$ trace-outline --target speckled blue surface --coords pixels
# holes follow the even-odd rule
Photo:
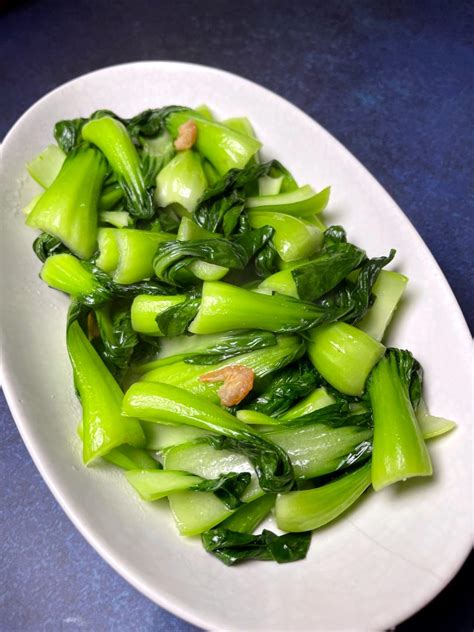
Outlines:
[[[474,56],[468,33],[473,24],[468,2],[245,2],[176,1],[172,2],[77,0],[73,2],[31,1],[13,3],[0,22],[2,53],[0,57],[0,139],[27,107],[47,92],[73,77],[110,64],[147,59],[181,60],[217,66],[252,79],[294,102],[330,131],[362,161],[402,207],[429,246],[448,279],[470,324],[474,324],[472,288],[473,210],[472,170],[473,166],[472,79]],[[1,435],[0,580],[0,630],[176,630],[187,632],[194,629],[146,600],[105,564],[76,531],[48,491],[27,454],[2,395],[0,399]],[[469,598],[469,571],[467,564],[449,587],[426,609],[399,627],[404,630],[429,629],[471,630]]]

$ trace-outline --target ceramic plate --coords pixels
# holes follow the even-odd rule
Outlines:
[[[245,79],[215,69],[172,62],[151,62],[116,66],[83,76],[53,91],[28,110],[10,132],[3,145],[2,205],[2,261],[4,389],[18,428],[35,463],[55,497],[81,533],[112,567],[149,598],[181,617],[205,628],[233,630],[281,630],[380,629],[393,627],[431,600],[455,574],[471,548],[469,453],[470,336],[460,310],[447,283],[429,251],[397,205],[357,160],[319,125],[287,101]],[[396,268],[410,277],[406,300],[391,330],[389,342],[411,350],[425,368],[428,402],[433,413],[455,419],[460,426],[454,433],[429,443],[436,473],[432,480],[413,481],[366,497],[343,519],[315,534],[307,560],[287,565],[252,563],[229,569],[204,552],[198,540],[179,538],[166,503],[147,504],[139,501],[120,473],[106,466],[84,468],[81,462],[81,447],[75,431],[80,416],[65,346],[66,297],[47,288],[38,278],[40,266],[31,249],[34,233],[24,226],[21,209],[38,190],[25,171],[25,164],[50,142],[55,121],[86,115],[99,108],[109,108],[127,117],[144,109],[173,103],[187,105],[209,104],[219,118],[248,115],[265,147],[265,155],[282,160],[302,183],[311,183],[317,190],[329,184],[333,185],[328,218],[347,227],[350,240],[366,248],[371,256],[385,254],[393,247],[397,248]]]

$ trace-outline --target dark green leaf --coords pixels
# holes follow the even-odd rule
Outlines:
[[[258,276],[265,278],[279,271],[279,267],[280,257],[271,239],[271,237],[258,253],[255,259],[255,268]],[[268,229],[271,227],[265,227]],[[273,236],[273,228],[272,231]]]
[[[230,509],[236,509],[242,505],[241,497],[247,488],[251,480],[251,475],[248,471],[241,473],[230,473],[221,475],[219,478],[211,480],[204,480],[191,488],[195,491],[208,492],[212,492]]]
[[[223,337],[221,341],[215,345],[209,348],[203,353],[191,355],[183,361],[190,364],[206,365],[216,364],[238,355],[266,347],[277,345],[277,337],[271,332],[256,330],[245,330],[240,332]]]
[[[198,311],[201,301],[201,297],[191,293],[184,302],[178,304],[166,310],[157,316],[156,321],[161,332],[166,336],[172,337],[185,334],[188,330],[188,326],[195,317]]]
[[[296,561],[305,558],[311,542],[311,532],[289,533],[279,536],[265,529],[260,536],[232,531],[223,527],[217,527],[202,534],[202,540],[205,550],[213,554],[224,563],[229,566],[240,561],[251,559],[265,561],[274,561],[280,563],[286,563]]]
[[[335,428],[345,426],[372,426],[372,416],[370,412],[353,412],[347,403],[343,402],[339,402],[319,409],[295,419],[281,422],[283,425],[292,427],[320,423]]]
[[[43,262],[50,256],[61,253],[69,252],[68,248],[57,238],[46,233],[41,233],[35,240],[33,243],[33,249],[38,258]]]
[[[246,186],[257,181],[261,177],[277,171],[288,178],[286,182],[290,183],[291,174],[277,161],[271,161],[266,163],[249,165],[243,169],[231,169],[212,186],[207,189],[199,201],[193,216],[195,222],[207,230],[214,232],[223,232],[226,237],[232,234],[236,228],[241,214],[244,214],[245,196],[244,190]]]
[[[325,240],[322,251],[315,259],[308,263],[292,270],[292,275],[296,285],[299,297],[303,300],[314,301],[334,288],[353,270],[360,266],[365,258],[365,252],[352,244],[346,242],[341,228],[336,226],[329,229],[325,232]]]
[[[389,256],[370,259],[365,261],[360,267],[356,282],[352,283],[346,279],[338,285],[335,289],[321,297],[315,304],[328,311],[338,311],[345,312],[344,315],[337,318],[346,322],[355,323],[362,318],[373,302],[372,289],[375,282],[382,268],[392,261],[396,251],[391,249]]]
[[[267,415],[278,417],[288,410],[296,400],[306,396],[320,384],[321,380],[319,375],[312,365],[306,360],[302,360],[297,363],[287,367],[278,372],[273,378],[268,388],[251,403],[248,408],[261,412]]]
[[[387,348],[385,356],[389,361],[394,372],[398,373],[408,392],[413,409],[416,411],[422,396],[423,376],[423,370],[420,364],[414,357],[410,351],[393,348]],[[368,386],[367,382],[365,402],[370,403],[370,399],[367,394]]]
[[[96,347],[99,353],[106,364],[114,375],[121,375],[128,365],[133,354],[135,348],[139,341],[138,335],[132,328],[130,310],[129,305],[124,305],[114,310],[108,305],[95,310],[95,314],[100,334],[100,338]]]
[[[135,143],[139,143],[139,137],[154,138],[160,134],[165,128],[166,117],[171,113],[189,109],[182,106],[170,105],[162,108],[154,109],[148,109],[129,119],[120,119],[124,124]]]
[[[346,233],[343,227],[338,225],[333,225],[326,230],[324,234],[324,247],[337,244],[346,243],[347,241]]]
[[[274,231],[273,227],[267,226],[256,229],[246,230],[233,237],[233,242],[242,246],[246,253],[248,262],[256,253],[261,251],[265,246],[269,244]]]
[[[158,247],[153,262],[155,273],[158,278],[172,285],[181,286],[196,283],[196,279],[189,270],[189,265],[198,259],[210,263],[243,271],[248,262],[249,258],[244,246],[239,243],[220,238],[210,239],[184,241],[174,240],[161,243]]]
[[[290,490],[294,482],[293,470],[290,459],[284,450],[278,446],[249,433],[248,439],[241,438],[237,439],[225,436],[208,437],[208,442],[216,449],[223,449],[238,452],[245,455],[250,461],[255,469],[260,486],[264,492],[277,493],[288,491]]]
[[[67,154],[77,147],[82,141],[81,131],[83,126],[87,121],[89,119],[81,118],[76,118],[78,119],[65,120],[57,122],[54,129],[54,136],[60,148]]]
[[[89,118],[81,118],[60,121],[55,125],[54,134],[56,140],[63,151],[68,153],[73,149],[82,141],[81,132],[82,128],[88,120],[100,118],[107,116],[115,119],[124,124],[132,140],[136,145],[140,145],[140,137],[153,138],[165,129],[165,122],[168,115],[174,112],[188,109],[181,106],[176,106],[172,105],[157,109],[148,109],[129,119],[123,118],[109,110],[98,110],[92,113]]]

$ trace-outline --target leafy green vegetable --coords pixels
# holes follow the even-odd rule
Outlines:
[[[376,280],[373,286],[372,291],[376,298],[374,302],[362,319],[357,322],[357,327],[364,331],[377,340],[381,341],[401,298],[409,278],[396,272],[390,271],[382,270]]]
[[[277,536],[271,531],[265,530],[259,535],[253,535],[230,530],[223,527],[218,527],[202,534],[202,542],[206,551],[211,553],[228,566],[249,559],[264,561],[275,561],[279,563],[286,563],[296,561],[305,558],[311,542],[311,533],[287,533],[281,536]]]
[[[213,233],[202,228],[189,218],[183,215],[178,229],[177,238],[179,241],[216,239],[222,235]],[[195,260],[189,263],[189,270],[196,278],[204,280],[219,280],[229,272],[229,268],[200,260]]]
[[[328,293],[318,300],[316,304],[325,309],[338,309],[346,310],[344,317],[345,321],[353,324],[360,320],[365,314],[373,302],[372,289],[382,268],[392,261],[395,255],[396,250],[391,250],[389,256],[370,259],[366,260],[359,269],[357,280],[353,283],[347,280],[341,283],[332,291]]]
[[[95,315],[100,335],[100,340],[101,344],[98,350],[102,358],[113,374],[117,370],[125,370],[130,362],[134,350],[139,341],[136,333],[132,330],[130,313],[128,307],[126,306],[112,312],[110,304],[95,309]]]
[[[276,495],[272,494],[266,494],[242,506],[221,524],[221,527],[228,529],[235,532],[246,533],[252,533],[257,527],[267,516],[275,504]]]
[[[96,265],[101,269],[111,274],[115,283],[122,284],[136,283],[152,276],[154,271],[153,262],[154,254],[161,243],[174,239],[174,235],[156,231],[151,231],[123,228],[100,228],[98,234],[99,256],[96,260]]]
[[[308,395],[293,406],[289,410],[278,418],[282,421],[289,421],[306,415],[331,404],[335,403],[335,399],[330,395],[325,387],[319,387],[314,390]]]
[[[189,364],[195,364],[204,365],[221,363],[229,359],[251,351],[277,345],[277,338],[273,333],[256,330],[245,330],[241,332],[232,335],[232,331],[224,335],[218,334],[214,345],[207,348],[204,353],[198,353],[190,354],[183,360]]]
[[[229,169],[245,167],[249,160],[261,148],[261,143],[254,138],[231,129],[214,121],[210,121],[192,110],[184,110],[171,113],[167,116],[166,123],[168,129],[175,139],[178,135],[180,126],[190,120],[194,121],[197,128],[197,136],[195,147],[216,169],[221,174],[226,173]]]
[[[173,337],[183,335],[188,329],[190,324],[195,318],[201,303],[201,297],[194,292],[190,292],[186,296],[185,300],[167,309],[156,317],[156,321],[159,330],[166,336]]]
[[[259,196],[277,195],[280,191],[283,179],[283,176],[276,177],[268,176],[263,176],[258,180]]]
[[[58,238],[46,233],[41,233],[39,237],[37,237],[33,243],[33,249],[38,258],[44,263],[48,257],[57,254],[68,252],[67,248]]]
[[[125,125],[130,136],[135,144],[143,143],[145,139],[155,138],[165,131],[167,117],[176,112],[181,112],[188,109],[181,106],[171,105],[155,109],[148,109],[129,119],[118,119]],[[108,115],[118,118],[115,114],[106,111]]]
[[[271,211],[254,211],[249,216],[249,223],[252,228],[262,228],[266,226],[270,226],[275,230],[272,239],[275,248],[280,257],[285,261],[296,261],[302,258],[314,255],[319,249],[323,241],[323,234],[321,230],[303,219],[284,214]]]
[[[378,491],[388,485],[415,476],[430,476],[432,472],[431,461],[414,410],[420,401],[421,379],[421,368],[410,352],[396,349],[389,349],[371,373],[367,387],[373,414],[374,426],[374,435],[372,465],[372,481],[374,489]]]
[[[146,440],[138,420],[131,417],[126,417],[121,414],[121,409],[123,394],[117,383],[111,375],[76,321],[69,326],[67,332],[67,346],[74,373],[74,382],[80,397],[83,410],[83,463],[88,464],[97,457],[105,456],[112,449],[124,444],[139,447],[143,445]]]
[[[131,308],[131,324],[134,331],[151,336],[162,336],[163,333],[158,324],[157,320],[163,312],[186,301],[186,295],[157,296],[145,295],[139,295],[134,298]]]
[[[271,426],[280,425],[278,420],[264,413],[251,409],[238,409],[236,412],[236,417],[240,420],[247,424],[263,426]]]
[[[188,212],[193,212],[199,199],[207,188],[207,180],[202,167],[201,159],[197,153],[191,150],[187,150],[178,153],[159,173],[156,179],[155,199],[158,206],[165,207],[170,204],[177,203],[184,207]]]
[[[173,423],[182,423],[202,428],[220,435],[216,440],[220,439],[218,447],[222,449],[232,445],[233,449],[245,454],[254,465],[262,490],[269,492],[287,491],[293,483],[293,475],[290,461],[286,453],[277,446],[267,441],[259,434],[216,405],[184,390],[168,384],[141,382],[132,385],[126,394],[123,403],[123,410],[125,414],[150,421],[159,421]]]
[[[204,282],[202,289],[202,298],[196,318],[191,323],[188,330],[192,333],[201,334],[217,333],[239,328],[259,328],[263,330],[275,332],[293,332],[304,331],[322,323],[334,321],[344,317],[347,308],[337,306],[329,308],[324,308],[314,304],[279,295],[271,296],[259,294],[236,286],[220,282]]]
[[[255,268],[259,277],[266,277],[275,273],[278,269],[278,265],[281,260],[279,255],[271,239],[269,239],[265,245],[259,251],[255,258]],[[272,230],[272,237],[273,235],[273,228]]]
[[[142,373],[183,360],[188,364],[194,364],[209,365],[219,363],[239,355],[255,350],[277,345],[277,338],[273,333],[256,330],[238,330],[207,336],[182,336],[164,339],[157,359],[134,368],[137,373]]]
[[[309,333],[308,355],[317,370],[328,383],[342,393],[354,396],[362,395],[367,378],[372,369],[384,353],[385,349],[383,345],[355,327],[346,323],[340,322],[321,326],[314,329]]]
[[[82,140],[82,129],[87,121],[105,117],[112,118],[122,123],[126,128],[130,137],[135,145],[139,146],[144,144],[144,140],[155,138],[165,130],[165,120],[170,113],[188,109],[181,106],[172,105],[157,109],[148,109],[129,119],[124,119],[109,110],[98,110],[91,114],[90,118],[80,118],[60,121],[55,125],[54,134],[56,140],[61,149],[67,154],[76,147]]]
[[[276,444],[268,443],[257,440],[252,435],[251,439],[243,433],[237,438],[222,435],[208,438],[209,443],[217,450],[228,450],[237,452],[246,456],[254,467],[261,487],[263,491],[274,493],[287,491],[293,486],[293,472],[291,462],[287,454]],[[248,430],[249,426],[242,424]],[[252,428],[251,433],[255,432]]]
[[[99,203],[99,207],[100,211],[109,211],[115,208],[123,199],[123,191],[116,179],[115,181],[105,186],[102,191]]]
[[[256,382],[273,372],[285,366],[300,357],[304,351],[304,345],[299,337],[283,335],[277,337],[276,344],[271,346],[267,346],[234,356],[212,366],[212,370],[218,370],[235,364],[249,368],[253,370]],[[162,365],[146,373],[142,379],[146,381],[155,381],[174,385],[199,395],[216,403],[220,401],[217,393],[219,385],[215,383],[204,382],[200,380],[201,376],[210,370],[208,365],[201,365],[191,364],[184,361],[177,361],[172,364]]]
[[[291,178],[286,169],[276,160],[264,163],[250,165],[242,169],[232,169],[206,190],[198,203],[193,217],[195,222],[200,226],[211,232],[222,232],[226,236],[232,234],[237,226],[245,205],[245,188],[254,183],[261,177],[275,172],[284,173]]]
[[[328,204],[330,192],[330,186],[318,193],[315,193],[311,186],[307,185],[290,191],[284,191],[276,195],[270,195],[250,197],[246,199],[245,206],[250,212],[250,216],[256,211],[285,213],[296,217],[307,218],[323,211]]]
[[[51,185],[59,173],[66,158],[65,154],[57,145],[48,145],[40,154],[27,164],[28,171],[31,177],[39,183],[42,187],[47,188]]]
[[[251,476],[248,472],[224,474],[213,480],[207,480],[186,472],[169,470],[134,470],[126,473],[126,478],[144,500],[149,501],[155,501],[178,491],[189,490],[203,492],[212,492],[230,509],[235,509],[242,505],[241,497],[249,483]]]
[[[151,191],[147,189],[144,175],[140,163],[140,159],[125,126],[119,121],[108,116],[91,120],[82,127],[82,138],[96,145],[103,152],[115,173],[118,181],[123,190],[126,200],[126,209],[132,216],[142,218],[151,218],[154,213]]]
[[[153,339],[140,337],[132,328],[131,315],[128,302],[120,302],[113,304],[108,303],[95,309],[95,317],[99,332],[99,338],[94,339],[94,346],[111,372],[117,379],[122,378],[131,363],[156,352],[156,347]]]
[[[300,360],[299,362],[283,369],[278,373],[274,377],[268,388],[249,405],[249,408],[267,415],[278,417],[288,410],[294,401],[309,394],[320,381],[319,375],[308,361],[304,360]]]
[[[365,426],[344,425],[333,427],[323,422],[277,428],[265,433],[267,437],[276,443],[288,453],[293,466],[296,479],[310,479],[333,473],[347,468],[357,463],[362,463],[370,457],[372,449],[372,429]]]
[[[317,423],[321,423],[334,428],[345,426],[363,426],[372,427],[372,421],[371,413],[368,411],[352,411],[348,405],[344,403],[334,403],[317,409],[298,417],[287,420],[279,419],[280,423],[286,426],[294,427],[299,426]]]
[[[206,104],[203,104],[195,108],[195,112],[196,112],[202,117],[207,119],[208,120],[213,121],[214,117],[210,109]]]
[[[161,464],[152,457],[147,450],[127,445],[122,445],[109,451],[103,458],[107,461],[126,471],[139,469],[144,470],[158,470],[162,468]]]
[[[154,260],[154,269],[157,277],[170,284],[178,286],[183,286],[197,283],[198,279],[193,272],[197,264],[211,264],[218,267],[226,273],[228,269],[243,270],[251,258],[268,240],[271,235],[271,230],[265,228],[261,230],[247,232],[230,240],[215,236],[205,239],[195,239],[188,241],[173,241],[162,243],[157,249]]]
[[[423,399],[421,398],[416,409],[416,414],[419,425],[425,440],[439,436],[456,428],[456,422],[443,418],[430,415]]]
[[[330,241],[324,243],[321,253],[309,263],[295,268],[291,272],[297,291],[297,295],[301,300],[314,301],[338,285],[349,273],[360,265],[365,260],[365,252],[352,244],[342,241],[335,242]]]
[[[276,499],[275,514],[278,527],[286,531],[303,532],[322,527],[336,518],[349,508],[364,492],[371,484],[371,466],[370,462],[334,481],[320,487],[308,490],[291,492],[285,495],[281,495]]]
[[[80,303],[91,306],[98,306],[113,298],[132,298],[140,294],[163,295],[169,294],[170,288],[156,281],[145,281],[134,284],[120,285],[113,282],[109,276],[88,262],[79,260],[71,254],[64,253],[51,256],[45,261],[41,271],[40,276],[49,286],[66,293],[76,299]]]
[[[91,147],[81,147],[68,155],[57,177],[48,189],[43,193],[26,219],[26,224],[31,227],[37,228],[59,239],[68,249],[81,258],[87,259],[91,257],[95,250],[97,242],[98,204],[100,192],[106,171],[106,163],[100,152]]]
[[[210,239],[187,241],[169,241],[162,244],[158,247],[153,261],[155,274],[160,279],[172,285],[181,286],[196,283],[196,278],[189,269],[190,264],[198,260],[243,271],[248,262],[247,252],[239,243],[220,238]]]
[[[114,227],[119,228],[127,228],[133,226],[133,221],[128,212],[124,211],[115,211],[101,211],[99,214],[99,219],[101,224],[108,224]]]
[[[239,497],[242,502],[247,503],[263,495],[253,467],[249,460],[244,455],[228,451],[218,451],[208,444],[206,440],[198,440],[176,446],[166,451],[163,458],[165,470],[181,470],[185,467],[187,472],[199,476],[203,479],[217,479],[223,475],[235,473],[247,473],[251,481]],[[185,496],[173,494],[169,497],[170,506],[180,528],[189,533],[196,534],[208,529],[229,516],[229,508],[221,501],[216,503],[217,498],[214,494],[204,491],[198,494],[190,492],[185,492]],[[188,510],[196,505],[198,509],[192,513]]]
[[[83,126],[87,119],[83,118],[78,118],[76,119],[59,121],[55,125],[54,132],[54,136],[60,148],[67,154],[68,154],[79,145],[82,139],[81,132]]]
[[[146,437],[146,448],[149,450],[154,450],[162,452],[167,450],[172,447],[191,442],[195,439],[205,437],[210,434],[205,431],[191,426],[164,424],[142,421],[141,424]]]

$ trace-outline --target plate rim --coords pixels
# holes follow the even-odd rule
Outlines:
[[[175,67],[183,70],[188,69],[201,72],[211,72],[217,75],[225,75],[234,80],[242,81],[263,92],[273,99],[277,99],[290,108],[295,115],[305,118],[307,122],[314,126],[344,152],[352,164],[363,170],[377,189],[377,193],[384,196],[403,218],[410,233],[409,238],[425,251],[439,275],[438,282],[442,284],[451,305],[458,313],[456,320],[462,323],[461,334],[465,338],[466,346],[470,349],[471,339],[468,325],[458,301],[435,257],[411,221],[390,194],[357,157],[331,133],[319,123],[295,104],[266,87],[243,76],[211,66],[189,62],[169,60],[140,60],[105,66],[82,74],[63,83],[45,94],[28,107],[7,132],[1,144],[1,153],[9,145],[16,130],[30,113],[51,96],[88,77],[112,70],[141,66]],[[80,517],[69,507],[69,503],[56,485],[28,436],[28,421],[24,419],[16,400],[14,389],[10,384],[7,368],[3,363],[0,372],[0,380],[7,403],[20,435],[32,460],[53,496],[69,519],[83,537],[106,562],[125,580],[154,603],[189,623],[205,629],[210,624],[181,603],[185,600],[174,597],[161,588],[155,592],[135,573],[128,568],[127,564],[120,561],[109,547],[98,541],[93,529],[82,523]],[[456,575],[469,555],[471,548],[467,547],[450,569],[449,577],[443,577],[442,585],[428,595],[422,596],[408,607],[400,609],[400,617],[393,621],[392,626],[398,625],[427,605],[440,594]],[[2,342],[6,333],[2,327],[0,334]]]

